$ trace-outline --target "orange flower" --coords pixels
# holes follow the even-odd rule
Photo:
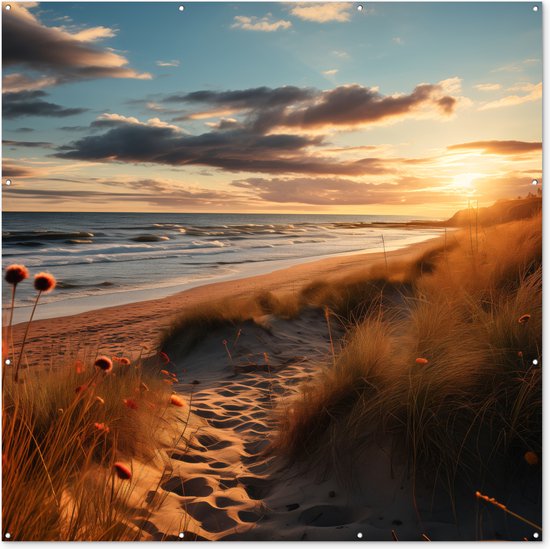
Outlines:
[[[539,460],[538,456],[535,452],[531,451],[527,451],[526,453],[525,451],[524,457],[525,461],[531,466],[534,466],[538,464]]]
[[[420,357],[418,358],[416,358],[415,363],[419,365],[425,365],[429,363],[428,359]]]
[[[108,433],[110,432],[110,430],[108,426],[107,426],[103,423],[97,423],[97,422],[93,424],[95,428],[96,429],[101,432]]]
[[[183,407],[185,404],[184,400],[180,397],[177,395],[173,394],[170,398],[170,403],[175,406],[179,407]]]
[[[96,367],[102,370],[107,373],[111,371],[113,366],[111,359],[106,356],[101,356],[96,359],[96,360],[94,364]]]
[[[523,324],[527,323],[530,320],[531,316],[530,314],[524,314],[518,319],[518,323]]]
[[[34,280],[34,286],[37,291],[42,292],[48,292],[54,289],[56,285],[56,280],[54,276],[49,273],[42,272],[35,275]]]
[[[168,371],[163,369],[163,370],[160,371],[160,373],[166,376],[170,376],[172,374]]]
[[[13,264],[7,267],[5,277],[6,282],[15,286],[21,282],[29,276],[29,273],[27,269],[24,265]]]
[[[114,467],[115,472],[120,479],[123,480],[127,480],[131,479],[132,475],[132,473],[129,467],[123,463],[121,462],[116,462],[113,467]]]
[[[133,399],[131,398],[126,398],[128,399],[123,399],[123,403],[129,408],[135,410],[139,409],[138,408],[137,402]]]

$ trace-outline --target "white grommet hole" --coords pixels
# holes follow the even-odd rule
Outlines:
[[[358,5],[357,7],[357,11],[361,11],[359,12],[363,11],[364,8],[363,5]]]
[[[357,534],[357,538],[360,539],[364,538],[363,537],[363,533],[362,532],[358,532]]]
[[[184,532],[180,532],[178,535],[179,538],[182,539],[186,536],[185,535]]]
[[[539,181],[537,179],[533,179],[532,181],[532,185],[538,185]]]
[[[6,532],[4,537],[6,538],[4,539],[11,539],[11,533],[7,532]]]
[[[533,5],[533,10],[534,12],[538,12],[539,11],[539,7],[535,5],[534,7]]]
[[[11,186],[12,182],[11,179],[7,179],[5,182],[5,183],[7,186]]]
[[[11,364],[11,360],[10,359],[6,359],[5,361],[5,365],[9,365]]]
[[[179,5],[178,9],[181,13],[182,12],[185,10],[185,6],[183,5]]]
[[[538,361],[537,359],[533,359],[532,363],[535,367],[536,366],[538,365]]]
[[[5,7],[6,12],[7,11],[10,11],[11,9],[11,5],[9,4],[8,3]]]
[[[536,532],[534,533],[533,534],[533,538],[537,539],[539,538],[539,534],[540,533]]]

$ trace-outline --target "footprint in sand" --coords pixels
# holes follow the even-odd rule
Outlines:
[[[241,504],[242,502],[237,501],[227,497],[221,496],[220,496],[215,499],[216,506],[221,508],[230,507]]]
[[[189,515],[201,523],[201,527],[205,530],[212,533],[219,533],[234,527],[238,524],[235,520],[228,516],[227,511],[214,507],[205,501],[195,503],[187,503],[182,506]]]
[[[180,461],[188,463],[204,463],[209,461],[209,459],[200,455],[190,454],[172,453],[170,458]]]
[[[258,521],[261,517],[260,515],[254,512],[250,511],[246,511],[242,510],[244,511],[239,511],[238,514],[239,518],[244,522],[253,523]]]
[[[209,495],[213,492],[213,488],[208,483],[205,477],[197,477],[185,481],[180,477],[173,477],[163,484],[162,488],[167,491],[174,493],[180,496],[191,497],[205,497]]]
[[[220,440],[214,437],[207,435],[200,435],[196,438],[201,444],[209,450],[221,450],[233,445],[231,441]]]
[[[258,477],[240,477],[238,479],[243,486],[246,492],[250,498],[256,500],[260,500],[264,498],[268,494],[270,490],[269,483],[265,479]]]

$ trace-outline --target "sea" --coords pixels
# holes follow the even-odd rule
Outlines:
[[[58,282],[55,291],[43,296],[35,318],[50,318],[104,307],[162,297],[203,284],[267,273],[282,268],[331,256],[382,251],[382,234],[387,252],[437,236],[443,230],[436,228],[388,227],[373,227],[372,223],[400,223],[423,219],[418,216],[241,214],[106,213],[46,212],[4,212],[2,216],[2,238],[3,268],[12,263],[25,264],[33,274],[42,271],[53,273]],[[19,323],[28,316],[35,294],[30,280],[18,285],[14,320]],[[11,287],[3,283],[3,308],[9,303]]]

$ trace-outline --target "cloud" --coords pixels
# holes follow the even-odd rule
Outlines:
[[[2,16],[3,44],[3,67],[19,66],[43,73],[34,82],[32,89],[43,87],[46,78],[49,85],[94,78],[126,78],[149,79],[150,75],[146,73],[140,73],[129,67],[127,59],[109,48],[101,48],[94,44],[97,40],[114,36],[115,31],[104,27],[96,27],[74,31],[64,27],[47,27],[29,10],[35,5],[14,3],[11,10]]]
[[[180,61],[178,60],[164,61],[158,60],[157,62],[156,60],[156,65],[160,67],[179,67],[180,65]]]
[[[253,16],[234,16],[234,22],[231,26],[231,28],[253,31],[268,32],[272,32],[283,29],[287,29],[291,27],[292,23],[286,20],[274,20],[271,14],[268,14],[261,18]]]
[[[526,67],[532,66],[540,63],[540,59],[532,58],[528,58],[521,61],[508,64],[497,68],[492,70],[491,72],[520,72],[524,71]]]
[[[542,152],[542,142],[529,142],[510,140],[492,140],[490,141],[480,141],[457,144],[447,147],[448,150],[473,150],[480,151],[484,154],[507,155],[515,155],[536,152]]]
[[[13,147],[36,148],[52,148],[53,144],[49,142],[27,141],[3,140],[2,143],[4,146]]]
[[[65,117],[80,114],[89,110],[84,108],[66,108],[54,103],[48,102],[42,99],[48,95],[40,90],[27,91],[4,93],[2,99],[3,118],[12,119],[28,116]]]
[[[176,166],[193,165],[203,165],[231,171],[282,173],[333,174],[351,175],[388,173],[388,168],[377,158],[366,158],[344,162],[339,162],[307,152],[309,148],[321,144],[323,138],[286,134],[276,134],[262,135],[247,127],[217,131],[196,135],[187,135],[172,126],[154,119],[144,123],[132,117],[127,118],[119,115],[106,115],[92,123],[107,128],[106,132],[100,135],[88,136],[60,148],[56,156],[60,158],[108,162],[117,161],[133,163],[150,163]]]
[[[14,73],[3,76],[2,85],[3,93],[10,92],[17,92],[31,90],[37,90],[54,85],[57,81],[55,77],[43,77],[33,78],[27,75],[20,73]]]
[[[328,77],[334,76],[338,73],[338,69],[329,69],[321,72]]]
[[[319,23],[336,22],[346,22],[350,21],[353,4],[349,2],[328,2],[326,3],[299,3],[290,9],[291,14],[303,20]]]
[[[497,91],[501,89],[501,85],[497,83],[482,83],[474,86],[474,88],[480,91],[488,92],[493,91]]]
[[[36,174],[36,171],[30,168],[13,164],[13,163],[5,161],[2,165],[2,175],[5,177],[31,177]],[[4,192],[8,189],[6,187],[3,192]]]
[[[445,87],[440,84],[420,84],[409,94],[398,94],[385,96],[379,93],[377,89],[361,86],[357,84],[341,86],[322,93],[310,104],[286,113],[278,123],[282,126],[298,126],[304,128],[316,128],[330,126],[357,127],[390,120],[401,119],[414,114],[424,108],[438,115],[447,115],[452,114],[457,103],[457,98],[445,94]]]
[[[392,38],[392,42],[398,45],[404,45],[405,42],[404,41],[402,38],[397,36]]]
[[[418,182],[415,178],[405,178],[393,184],[382,183],[378,184],[359,182],[348,179],[298,177],[300,178],[275,178],[271,179],[253,178],[232,182],[232,186],[249,192],[253,196],[269,202],[303,204],[319,206],[340,206],[382,204],[418,204],[430,202],[444,201],[448,196],[440,190],[434,191],[416,189]],[[422,185],[427,188],[427,182],[423,178]]]
[[[498,108],[508,107],[520,105],[529,102],[537,101],[542,98],[542,81],[534,86],[533,84],[529,92],[524,95],[510,95],[484,104],[479,107],[480,111]]]

